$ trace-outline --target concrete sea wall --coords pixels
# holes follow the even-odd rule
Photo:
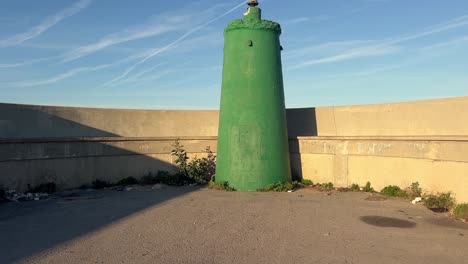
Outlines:
[[[295,176],[311,179],[315,182],[332,182],[337,186],[348,186],[353,183],[363,185],[369,180],[377,191],[390,184],[405,187],[417,180],[425,190],[436,192],[453,191],[459,202],[468,202],[468,121],[468,97],[389,104],[358,106],[289,109],[287,114],[292,168]],[[21,190],[52,180],[62,189],[73,188],[97,179],[115,181],[128,176],[140,177],[151,171],[175,169],[170,153],[174,140],[178,137],[191,155],[204,155],[201,151],[208,145],[216,152],[218,111],[175,111],[102,109],[0,104],[0,186]]]

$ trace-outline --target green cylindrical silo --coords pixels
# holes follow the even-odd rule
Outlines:
[[[223,76],[218,142],[216,176],[216,182],[228,181],[229,185],[241,191],[254,191],[275,182],[291,182],[291,177],[285,109],[281,57],[281,48],[279,38],[282,27],[277,23],[261,19],[261,10],[255,6],[251,5],[243,19],[232,21],[225,30],[225,38]]]

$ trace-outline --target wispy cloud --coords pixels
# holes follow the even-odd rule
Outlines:
[[[167,12],[149,19],[143,24],[127,28],[127,29],[110,34],[103,37],[97,41],[77,48],[63,55],[63,59],[62,62],[69,62],[116,45],[124,43],[162,35],[173,32],[184,31],[190,28],[195,24],[199,23],[204,17],[208,16],[220,7],[225,6],[225,4],[219,3],[199,12],[196,12],[188,7],[185,7],[180,10]],[[152,52],[157,52],[158,49]]]
[[[60,56],[52,56],[54,57],[49,57],[34,59],[17,63],[14,63],[0,64],[0,68],[13,68],[30,65],[41,62],[53,60],[60,58]]]
[[[19,45],[24,42],[31,39],[35,38],[39,36],[57,24],[61,21],[66,18],[74,15],[78,13],[89,6],[92,0],[80,0],[71,6],[66,8],[55,14],[46,18],[39,24],[33,27],[27,31],[10,37],[6,39],[0,40],[0,48],[2,48]]]
[[[311,17],[299,17],[286,20],[282,22],[281,23],[282,26],[287,26],[294,25],[296,24],[309,22],[310,23],[318,23],[330,19],[330,16],[324,15],[319,15],[321,16]]]
[[[67,79],[84,72],[92,72],[100,70],[105,68],[109,68],[112,64],[104,64],[102,65],[91,67],[82,67],[73,69],[66,72],[50,78],[39,80],[38,80],[19,82],[11,84],[11,86],[16,87],[29,87],[45,85],[56,83],[65,79]]]
[[[378,56],[393,54],[398,52],[402,49],[397,46],[368,46],[366,47],[358,48],[347,51],[347,52],[332,56],[318,59],[310,60],[303,62],[290,68],[292,69],[305,68],[303,67],[314,65],[329,63],[347,60],[358,58]]]
[[[190,19],[185,16],[176,16],[164,15],[155,20],[153,19],[143,25],[132,27],[125,30],[110,34],[93,43],[79,47],[63,55],[63,60],[65,62],[72,61],[115,45],[127,42],[161,35],[165,33],[182,30],[188,26]]]
[[[22,87],[30,87],[39,86],[43,85],[56,83],[83,73],[90,72],[94,72],[114,67],[136,60],[141,58],[142,54],[136,54],[138,55],[131,56],[111,63],[98,65],[99,66],[88,66],[71,69],[65,72],[45,79],[26,81],[10,83],[4,83],[3,86]]]
[[[196,32],[201,30],[213,23],[219,20],[245,5],[245,1],[241,1],[243,2],[237,5],[225,12],[204,23],[201,24],[188,31],[174,41],[163,47],[159,47],[154,49],[150,51],[148,55],[133,65],[128,68],[119,76],[102,85],[107,86],[112,84],[124,78],[134,70],[140,65],[144,63],[150,59],[162,53],[167,51],[180,43]]]
[[[361,47],[365,44],[370,44],[374,42],[374,40],[346,40],[344,41],[337,41],[322,43],[317,45],[307,46],[303,48],[296,49],[288,51],[285,51],[283,56],[285,60],[301,57],[312,54],[317,53],[323,54],[327,52],[340,52],[344,50],[348,50],[356,48]]]
[[[316,65],[336,62],[359,58],[366,57],[379,56],[391,54],[398,52],[401,48],[399,44],[409,41],[440,33],[462,27],[468,25],[468,16],[462,16],[427,28],[419,32],[411,34],[407,34],[379,41],[375,41],[360,47],[349,49],[343,52],[326,57],[314,59],[309,59],[301,62],[290,68],[291,69],[296,69]],[[308,47],[301,51],[310,50],[319,48],[325,44],[319,44],[321,45]],[[297,53],[301,54],[300,49]],[[292,54],[294,54],[293,50]]]
[[[468,43],[468,36],[463,36],[465,37],[462,37],[454,39],[447,41],[434,44],[423,48],[422,51],[428,51],[436,49],[459,45],[466,44]]]

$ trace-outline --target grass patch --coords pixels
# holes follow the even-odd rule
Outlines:
[[[322,187],[328,190],[334,189],[332,188],[334,187],[333,183],[329,182],[330,183],[326,183],[322,185]]]
[[[108,187],[112,187],[114,185],[110,183],[109,182],[97,179],[96,180],[92,182],[92,185],[91,183],[93,189],[103,189]]]
[[[363,188],[363,192],[368,192],[372,193],[376,191],[372,188],[372,187],[370,182],[367,182],[365,186]]]
[[[457,205],[453,211],[453,214],[455,218],[459,219],[468,220],[468,203],[465,203]]]
[[[257,189],[257,191],[262,192],[285,192],[289,191],[293,189],[293,184],[288,182],[278,182],[268,185],[267,187],[259,189]]]
[[[360,190],[360,186],[357,184],[352,184],[349,189],[350,191],[355,192],[359,192]]]
[[[300,185],[307,186],[311,186],[313,185],[313,181],[308,179],[301,179],[300,183],[302,184]]]
[[[400,187],[393,185],[385,187],[381,190],[381,194],[388,196],[394,197],[407,198],[408,198],[409,195],[403,190]]]
[[[219,182],[215,182],[215,178],[213,176],[212,178],[208,184],[208,188],[210,189],[217,190],[230,191],[228,192],[238,191],[234,188],[229,186],[229,183],[226,181]]]
[[[126,178],[125,178],[117,182],[117,185],[121,185],[119,186],[126,185],[135,185],[139,183],[137,179],[133,177],[128,177]]]
[[[145,185],[162,184],[173,186],[182,186],[194,183],[195,181],[192,179],[185,176],[179,172],[172,174],[170,172],[166,171],[159,171],[155,174],[154,174],[150,172],[148,174],[141,178],[140,183]]]
[[[455,200],[452,196],[451,192],[444,192],[446,193],[430,194],[426,195],[423,197],[423,201],[425,206],[433,211],[438,212],[447,212],[454,208],[455,204]]]
[[[413,199],[417,197],[422,197],[422,192],[423,194],[422,188],[420,186],[419,182],[415,182],[410,185],[411,186],[407,189],[407,193],[409,197]]]

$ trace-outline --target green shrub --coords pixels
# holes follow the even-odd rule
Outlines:
[[[47,182],[49,183],[43,183],[33,188],[28,188],[28,191],[26,192],[35,193],[55,193],[56,191],[56,184],[52,182]]]
[[[308,179],[301,179],[301,182],[300,183],[304,186],[311,186],[313,185],[313,181]]]
[[[140,183],[144,185],[151,185],[159,183],[157,178],[155,175],[154,177],[152,172],[148,172],[147,174],[143,176],[140,180]]]
[[[273,183],[262,189],[258,189],[257,191],[262,192],[285,192],[289,191],[293,189],[293,184],[288,182],[276,182],[278,183]]]
[[[96,179],[96,180],[92,182],[92,188],[95,189],[101,189],[105,188],[110,187],[113,185],[108,182],[102,180]]]
[[[219,190],[230,191],[238,191],[234,188],[229,186],[229,183],[226,181],[219,182],[215,182],[215,177],[212,177],[212,178],[209,183],[208,186],[209,189]]]
[[[360,186],[357,184],[352,184],[349,190],[353,192],[359,192],[360,190]]]
[[[324,188],[329,190],[333,189],[334,186],[333,183],[329,182],[330,183],[326,183],[322,185]]]
[[[159,171],[155,174],[154,174],[150,172],[141,178],[140,183],[146,185],[160,184],[164,184],[172,186],[181,186],[190,184],[195,182],[194,181],[194,180],[186,177],[179,172],[172,174],[167,171]]]
[[[134,185],[138,184],[138,180],[136,178],[132,177],[128,177],[126,178],[125,178],[117,182],[117,185]]]
[[[456,206],[453,212],[453,214],[456,218],[460,219],[464,219],[468,220],[468,203],[464,203]]]
[[[371,183],[369,182],[368,181],[364,187],[363,186],[363,191],[366,192],[375,192],[375,190],[371,187]]]
[[[411,184],[407,191],[407,193],[409,196],[409,197],[413,199],[417,197],[422,197],[422,188],[420,186],[419,182],[415,182]]]
[[[393,185],[385,187],[381,190],[381,194],[388,196],[404,198],[408,198],[408,194],[403,190],[400,187]]]
[[[179,173],[182,178],[188,178],[199,184],[204,184],[208,183],[215,172],[216,162],[216,157],[208,146],[203,152],[207,153],[207,157],[201,158],[194,157],[189,163],[187,154],[183,146],[179,142],[179,140],[176,140],[173,146],[175,148],[170,152],[175,158],[175,162],[179,170]]]
[[[435,211],[441,211],[446,212],[453,208],[455,205],[455,201],[454,197],[452,197],[450,192],[446,192],[446,193],[430,194],[424,196],[423,199],[424,205],[428,208]]]

